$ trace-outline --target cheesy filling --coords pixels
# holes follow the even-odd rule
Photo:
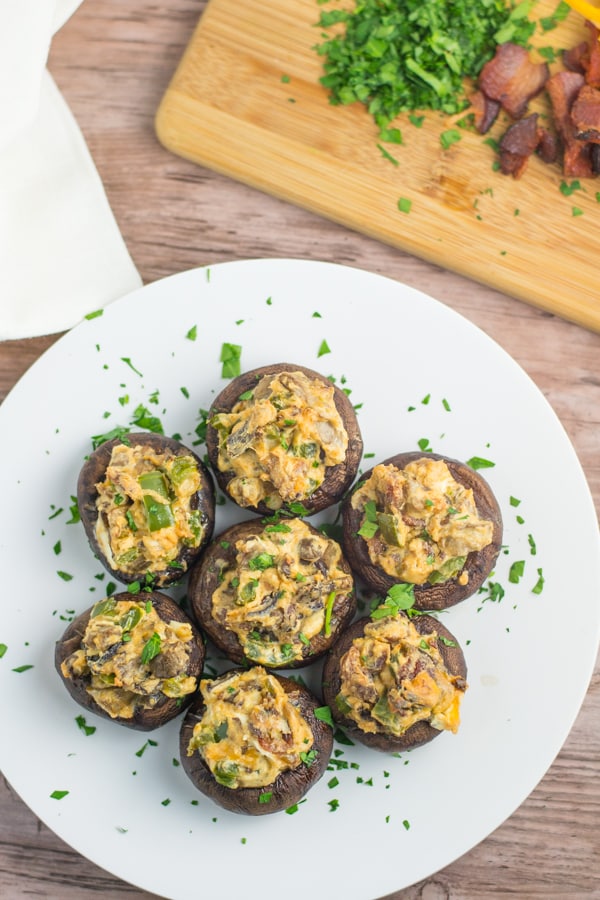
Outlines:
[[[454,733],[458,730],[460,701],[467,686],[463,679],[449,674],[439,651],[437,633],[421,635],[407,616],[402,615],[383,618],[370,622],[365,628],[363,637],[355,639],[341,660],[341,685],[336,700],[339,709],[364,732],[383,733],[400,736],[416,722],[425,721],[438,730],[449,730]]]
[[[440,583],[455,577],[460,584],[468,584],[468,571],[462,571],[469,552],[479,551],[491,543],[493,536],[493,522],[479,517],[472,490],[454,480],[444,460],[423,458],[410,463],[402,470],[392,465],[375,465],[371,475],[352,496],[352,508],[363,511],[359,535],[366,541],[370,560],[392,577],[411,584]]]
[[[220,564],[220,582],[212,597],[212,613],[215,620],[236,634],[247,658],[262,665],[283,665],[303,658],[303,651],[313,638],[322,632],[327,637],[338,622],[333,608],[336,596],[352,591],[353,579],[341,568],[342,550],[336,542],[314,532],[299,518],[264,526],[255,533],[237,541],[235,564],[228,567],[223,559]]]
[[[177,560],[183,548],[200,546],[205,528],[200,512],[192,507],[192,499],[201,487],[201,477],[196,461],[189,455],[176,455],[169,450],[158,451],[149,445],[132,445],[118,444],[113,449],[104,481],[96,485],[98,518],[96,524],[96,536],[99,546],[112,568],[131,575],[160,572]]]
[[[334,401],[334,388],[316,379],[311,379],[301,372],[285,372],[278,375],[266,375],[257,384],[254,390],[242,395],[229,413],[217,413],[210,422],[219,432],[218,468],[223,472],[233,473],[227,488],[231,496],[241,507],[254,506],[263,501],[271,509],[279,509],[284,503],[299,502],[311,496],[324,480],[327,468],[344,462],[348,443],[348,436]]]
[[[79,648],[62,662],[61,669],[64,678],[81,678],[89,680],[86,690],[100,707],[111,717],[132,718],[138,710],[153,708],[162,697],[179,698],[196,691],[196,678],[187,675],[193,632],[190,624],[173,620],[167,623],[161,619],[150,600],[145,603],[108,598],[94,606]]]
[[[218,783],[233,789],[264,787],[273,783],[279,774],[300,767],[315,742],[311,728],[278,681],[259,666],[241,673],[233,673],[215,680],[201,680],[200,690],[205,703],[205,710],[200,721],[195,725],[187,750],[187,755],[200,754]]]

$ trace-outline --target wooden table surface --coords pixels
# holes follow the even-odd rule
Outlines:
[[[292,257],[324,260],[361,267],[410,284],[460,312],[495,339],[528,372],[555,410],[576,448],[597,507],[600,511],[600,335],[548,314],[171,155],[158,144],[153,131],[153,114],[205,5],[201,0],[171,0],[163,5],[146,0],[86,0],[53,41],[48,65],[82,128],[127,245],[145,283],[192,267],[243,258]],[[566,743],[540,784],[506,822],[465,856],[428,879],[393,895],[394,900],[419,897],[425,900],[489,898],[600,898],[600,670],[597,666],[588,694]],[[40,823],[4,780],[0,782],[0,897],[15,900],[33,895],[56,900],[129,897],[138,900],[152,896],[114,878],[74,852]],[[0,344],[0,401],[34,360],[58,338],[54,335]],[[565,597],[565,609],[573,598]]]

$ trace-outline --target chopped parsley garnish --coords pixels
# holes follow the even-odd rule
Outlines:
[[[136,408],[133,414],[131,424],[136,426],[158,434],[164,434],[164,429],[161,420],[150,412],[143,404],[139,404]]]
[[[399,161],[388,152],[382,145],[378,143],[377,146],[381,153],[382,157],[396,166],[399,166]]]
[[[388,591],[383,604],[377,599],[374,600],[375,607],[371,612],[371,619],[377,619],[396,615],[401,611],[411,610],[415,603],[414,586],[410,584],[394,584]]]
[[[55,790],[50,794],[50,798],[58,800],[62,799],[69,794],[69,790]]]
[[[486,595],[482,598],[484,602],[488,600],[494,602],[500,602],[503,598],[505,594],[504,588],[498,582],[488,581],[485,585],[480,588],[478,592]]]
[[[296,516],[305,516],[309,514],[309,510],[299,501],[293,501],[286,505],[286,511]]]
[[[455,143],[461,140],[461,135],[459,131],[455,129],[448,129],[441,133],[440,138],[440,142],[444,150],[446,150]]]
[[[141,377],[143,377],[142,373],[134,366],[130,358],[128,357],[122,357],[121,360],[122,361],[132,369],[135,373]]]
[[[62,580],[67,582],[73,579],[73,575],[69,573],[64,571],[59,570],[58,569],[57,574]]]
[[[322,721],[329,725],[333,728],[334,724],[333,718],[329,706],[324,706],[315,708],[314,712],[315,716],[318,720]]]
[[[121,439],[128,433],[129,429],[123,426],[115,426],[113,429],[105,433],[92,436],[91,441],[94,450],[106,442],[116,438]]]
[[[147,664],[159,654],[161,649],[161,640],[160,635],[156,632],[154,632],[149,640],[147,641],[142,650],[141,657],[141,661],[143,664]]]
[[[274,557],[270,554],[265,552],[259,554],[255,557],[250,559],[248,562],[249,569],[255,571],[257,570],[262,571],[274,566],[275,562]]]
[[[317,24],[324,30],[324,40],[314,48],[323,59],[324,75],[319,80],[329,91],[331,105],[363,103],[381,130],[400,113],[432,109],[455,115],[469,105],[465,97],[464,79],[476,80],[483,66],[494,54],[496,43],[510,41],[526,44],[536,25],[526,19],[530,3],[523,3],[513,9],[502,0],[474,4],[460,0],[451,4],[443,0],[430,0],[426,5],[419,0],[406,0],[401,5],[393,0],[363,0],[351,9],[329,9],[322,11]]]
[[[241,373],[241,359],[242,347],[239,345],[225,342],[222,345],[219,361],[222,363],[221,378],[231,378],[238,377]]]
[[[186,334],[186,339],[190,340],[191,341],[195,341],[197,338],[197,325],[195,325],[190,328]]]
[[[144,753],[149,746],[154,747],[158,746],[157,742],[153,740],[148,739],[145,743],[135,754],[140,759]]]
[[[2,643],[0,643],[0,659],[4,656],[8,648],[6,644]]]
[[[330,636],[331,632],[331,621],[333,609],[334,604],[336,596],[336,591],[334,590],[329,593],[327,599],[325,609],[324,632],[326,637]]]
[[[75,721],[80,730],[87,736],[94,734],[96,730],[96,726],[88,726],[86,723],[85,716],[80,715],[75,718]]]
[[[71,502],[69,506],[69,510],[71,514],[71,518],[67,520],[67,524],[76,524],[80,522],[80,515],[76,496],[71,496],[70,498]]]
[[[478,456],[474,456],[467,460],[465,464],[475,470],[494,467],[495,463],[487,459]]]
[[[542,593],[545,581],[541,567],[537,569],[538,579],[535,585],[532,589],[532,593],[536,594],[540,594]]]
[[[318,755],[318,750],[314,748],[306,752],[302,752],[299,754],[300,758],[305,765],[309,767],[314,763]]]
[[[318,351],[317,355],[319,358],[331,352],[330,348],[326,340],[323,340],[320,345]]]
[[[518,583],[523,575],[524,575],[525,563],[524,559],[513,562],[510,568],[508,578],[509,582],[514,583]]]

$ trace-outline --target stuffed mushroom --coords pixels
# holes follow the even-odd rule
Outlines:
[[[180,714],[191,701],[197,689],[205,658],[205,646],[200,632],[175,601],[162,593],[154,591],[134,594],[127,592],[119,593],[103,599],[71,622],[55,647],[55,666],[68,692],[81,706],[116,723],[139,730],[151,730],[164,724]]]
[[[79,475],[77,497],[81,519],[90,544],[101,562],[114,577],[126,584],[144,579],[154,587],[164,587],[180,579],[211,538],[214,526],[215,500],[212,479],[207,469],[197,455],[175,440],[152,433],[137,433],[123,436],[104,443],[89,456]]]
[[[267,516],[277,510],[296,512],[301,515],[311,515],[339,501],[355,477],[362,454],[363,444],[355,412],[346,394],[326,377],[310,369],[291,364],[276,364],[248,371],[236,378],[218,395],[209,412],[206,441],[208,457],[220,487],[239,506]]]
[[[459,727],[461,699],[466,689],[467,668],[462,650],[453,635],[433,617],[425,614],[409,617],[404,611],[390,611],[383,603],[372,614],[353,623],[328,655],[322,673],[323,695],[335,721],[343,727],[351,738],[374,749],[386,752],[409,750],[428,742],[446,730],[455,733]]]
[[[354,616],[356,609],[353,576],[339,544],[303,520],[297,518],[254,519],[232,526],[212,542],[191,572],[188,587],[188,599],[197,622],[217,646],[234,662],[259,664],[271,669],[305,666],[322,656]]]
[[[233,669],[215,679],[201,680],[199,695],[186,714],[180,733],[180,755],[184,770],[196,787],[222,807],[236,813],[259,815],[274,813],[288,808],[299,801],[325,772],[332,751],[333,735],[331,727],[318,717],[319,701],[303,686],[288,678],[268,672],[263,667],[257,666],[247,670]]]
[[[419,610],[440,610],[451,606],[471,595],[480,588],[495,564],[502,543],[502,518],[500,508],[489,486],[479,474],[464,463],[440,455],[411,452],[394,456],[364,474],[342,504],[344,550],[353,570],[366,586],[377,594],[384,595],[394,583],[414,584],[415,608]]]

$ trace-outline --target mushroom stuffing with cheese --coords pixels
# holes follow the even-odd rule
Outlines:
[[[356,610],[353,575],[339,544],[303,520],[295,518],[274,521],[254,519],[232,526],[213,541],[191,573],[188,588],[188,598],[197,621],[216,645],[236,663],[253,662],[272,668],[293,668],[309,664],[323,654],[353,618]]]
[[[415,608],[420,609],[442,609],[470,596],[479,588],[493,567],[501,546],[502,522],[499,506],[490,488],[480,475],[466,464],[434,454],[405,453],[392,457],[363,475],[353,491],[343,502],[344,546],[348,560],[359,577],[373,590],[383,594],[395,583],[407,583],[415,586]]]
[[[215,679],[202,679],[200,686],[200,695],[187,713],[180,732],[180,752],[183,769],[197,788],[227,809],[252,815],[263,815],[291,807],[319,780],[326,769],[332,749],[333,739],[331,728],[316,716],[320,703],[303,685],[256,666],[248,670],[234,669]]]
[[[155,586],[165,586],[179,579],[210,539],[214,524],[214,489],[206,467],[193,452],[176,441],[157,434],[129,434],[101,445],[88,459],[81,470],[78,485],[78,503],[83,524],[90,543],[107,569],[121,581],[132,582],[147,576]]]
[[[266,515],[280,509],[294,509],[294,504],[301,504],[301,514],[312,514],[336,502],[351,483],[357,471],[362,453],[362,441],[354,410],[346,394],[327,378],[311,370],[287,364],[279,364],[247,372],[234,379],[216,399],[209,412],[207,434],[207,451],[216,478],[222,488],[240,506]]]
[[[459,728],[461,699],[467,687],[466,680],[467,670],[463,654],[454,636],[432,616],[424,614],[411,618],[404,612],[383,603],[374,610],[371,618],[360,619],[349,628],[330,652],[323,668],[323,693],[335,720],[345,727],[353,738],[376,749],[390,752],[416,747],[431,740],[445,730],[456,733]]]
[[[204,643],[195,625],[172,599],[160,592],[143,592],[136,594],[124,592],[103,599],[73,621],[56,645],[55,664],[65,686],[76,701],[93,712],[124,725],[145,730],[161,725],[180,713],[191,700],[197,689],[205,654]]]

